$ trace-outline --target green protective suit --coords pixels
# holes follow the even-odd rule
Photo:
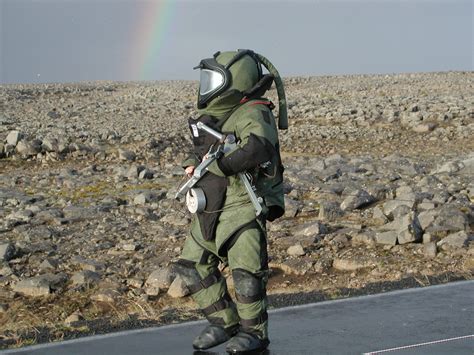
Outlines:
[[[195,214],[191,226],[190,235],[186,240],[181,257],[175,265],[176,269],[188,286],[193,298],[211,323],[227,328],[234,327],[239,323],[242,329],[264,339],[268,338],[267,327],[267,306],[266,287],[268,275],[268,269],[266,233],[266,218],[273,220],[284,212],[282,169],[279,150],[278,132],[270,101],[262,98],[243,99],[243,92],[257,82],[254,59],[244,56],[230,68],[233,78],[232,86],[226,93],[214,99],[201,113],[216,117],[221,132],[231,132],[236,136],[238,143],[236,148],[214,163],[208,169],[208,173],[227,178],[228,182],[223,207],[219,211],[218,222],[213,239],[204,238],[199,220]],[[264,199],[263,213],[257,218],[252,204],[243,184],[237,174],[244,171],[251,173],[256,190],[256,194]],[[219,262],[227,263],[232,273],[235,291],[235,303],[230,297],[224,279],[218,269]],[[218,56],[217,60],[224,63],[232,58],[235,52],[226,52]],[[198,160],[191,158],[184,162],[182,166],[199,165]]]

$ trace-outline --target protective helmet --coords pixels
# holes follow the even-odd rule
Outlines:
[[[228,52],[218,52],[214,54],[212,58],[203,59],[194,69],[200,69],[200,82],[198,96],[198,109],[204,109],[214,98],[225,95],[239,92],[243,98],[248,97],[256,93],[262,94],[269,89],[274,79],[276,84],[279,100],[279,128],[284,129],[288,128],[286,100],[283,84],[278,72],[268,59],[259,54],[247,49],[244,50],[240,49],[238,51]],[[270,74],[263,75],[262,68],[262,63]]]
[[[251,50],[240,50],[236,52],[216,52],[212,58],[203,59],[195,69],[200,69],[200,83],[198,97],[198,108],[202,109],[211,101],[216,97],[230,90],[237,90],[241,92],[245,92],[254,86],[262,78],[262,69],[260,63]]]

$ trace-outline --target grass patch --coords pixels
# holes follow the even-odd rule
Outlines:
[[[114,186],[115,183],[106,180],[102,180],[94,183],[83,186],[79,186],[72,189],[62,188],[59,190],[50,192],[49,195],[53,197],[62,198],[76,204],[85,202],[89,202],[102,199],[108,197],[113,197],[125,199],[132,193],[144,190],[161,190],[167,188],[164,184],[156,182],[146,182],[135,184],[131,183],[122,185]]]

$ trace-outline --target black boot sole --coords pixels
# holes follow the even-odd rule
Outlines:
[[[227,351],[228,354],[237,355],[270,355],[270,351],[266,348],[262,349],[258,349],[247,351]]]
[[[220,343],[215,344],[207,347],[202,348],[196,347],[193,344],[193,349],[197,352],[201,351],[202,352],[205,354],[209,353],[211,354],[215,354],[212,352],[207,352],[207,350],[213,348],[222,344],[228,341],[229,340],[227,340]],[[218,354],[217,352],[216,354]]]
[[[264,344],[259,348],[251,350],[246,351],[230,350],[226,350],[228,354],[239,355],[265,355],[270,354],[269,350],[267,349],[269,344],[269,342],[265,344]]]

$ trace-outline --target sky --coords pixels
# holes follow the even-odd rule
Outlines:
[[[218,50],[252,49],[270,59],[283,77],[294,76],[449,71],[472,71],[474,66],[473,57],[473,0],[319,0],[211,0],[0,0],[0,84],[15,83],[72,82],[99,80],[129,81],[150,80],[198,80],[199,74],[192,69],[201,59],[210,57]]]

